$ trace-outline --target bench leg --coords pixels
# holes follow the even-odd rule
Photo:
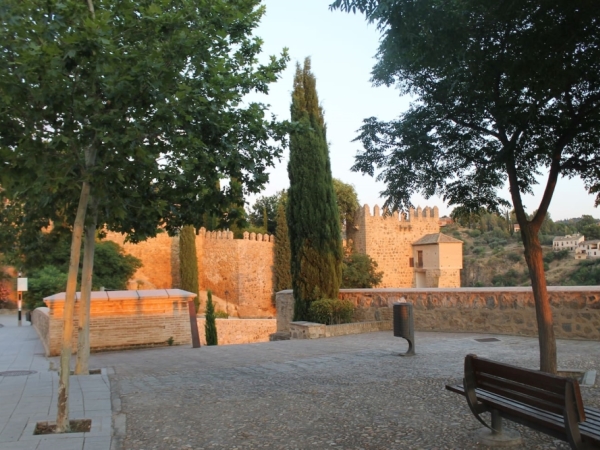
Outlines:
[[[492,434],[502,434],[503,430],[502,423],[502,418],[500,414],[497,410],[493,409],[491,412],[492,426]]]
[[[477,441],[489,447],[502,447],[521,446],[522,443],[520,435],[517,430],[503,428],[502,418],[500,414],[497,410],[491,410],[491,424],[492,430],[485,428],[479,430],[476,434]]]

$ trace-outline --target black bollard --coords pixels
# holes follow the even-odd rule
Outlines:
[[[394,336],[403,338],[408,341],[409,347],[407,352],[398,356],[415,356],[414,329],[413,306],[411,303],[395,303],[393,306],[393,328]]]

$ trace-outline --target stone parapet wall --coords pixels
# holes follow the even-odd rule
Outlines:
[[[478,332],[532,336],[537,336],[537,328],[533,295],[530,288],[439,288],[437,289],[355,289],[341,290],[339,297],[353,302],[356,307],[354,320],[358,322],[383,321],[391,321],[393,303],[400,301],[412,302],[416,331]],[[554,319],[554,329],[557,338],[572,339],[600,340],[600,287],[548,287]],[[293,317],[293,298],[290,290],[277,293],[278,318],[277,316],[278,332],[289,331],[289,325]]]
[[[276,331],[276,319],[216,319],[216,323],[218,339],[218,345],[244,344],[248,343],[265,342],[269,342],[269,336]],[[205,329],[205,318],[197,318],[201,344],[206,346]]]
[[[40,307],[31,312],[32,317],[31,320],[32,325],[35,329],[45,349],[46,354],[49,355],[50,354],[49,345],[50,319],[49,312],[49,308],[45,307]]]
[[[191,340],[188,306],[188,300],[193,299],[195,294],[177,289],[167,289],[163,290],[115,291],[92,292],[90,313],[90,345],[91,351],[158,346],[167,345],[167,341],[172,338],[175,344],[189,344]],[[52,357],[61,353],[65,292],[44,299],[48,307],[48,326],[36,323],[43,312],[34,311],[33,323],[45,344],[47,355]],[[76,350],[78,335],[77,330],[78,322],[79,300],[75,305],[74,320],[73,349]]]

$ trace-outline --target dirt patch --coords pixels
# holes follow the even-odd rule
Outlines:
[[[69,420],[70,428],[69,433],[75,433],[90,432],[92,420],[90,419],[80,419],[76,420]],[[56,423],[52,422],[38,422],[34,430],[34,435],[52,434],[56,433]]]

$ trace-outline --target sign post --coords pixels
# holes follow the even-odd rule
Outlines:
[[[24,292],[28,290],[28,279],[19,277],[17,280],[18,305],[18,319],[19,325],[21,325],[22,315],[22,292]]]

